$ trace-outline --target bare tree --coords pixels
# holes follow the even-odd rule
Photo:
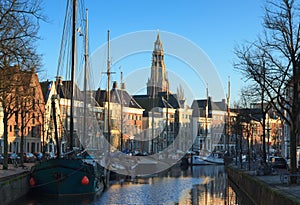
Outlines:
[[[258,81],[247,87],[242,88],[241,95],[241,102],[243,107],[247,109],[247,108],[251,108],[251,104],[255,104],[256,106],[259,102],[260,104],[260,112],[262,116],[262,122],[258,120],[260,119],[253,119],[260,122],[261,125],[263,130],[264,130],[262,134],[262,155],[263,163],[266,169],[267,164],[266,163],[267,159],[266,154],[267,153],[266,146],[266,131],[265,133],[266,127],[266,116],[268,112],[269,112],[273,105],[268,99],[270,99],[265,94],[265,87],[263,87],[263,83],[257,79]],[[249,63],[250,64],[245,67],[237,65],[236,66],[244,71],[248,70],[247,69],[251,70],[251,67],[254,65]],[[250,113],[250,115],[246,117],[251,118],[252,118],[251,114],[258,114],[256,113]]]
[[[38,69],[40,65],[40,55],[37,54],[35,43],[38,39],[39,22],[46,19],[41,12],[42,11],[41,6],[42,1],[38,0],[0,0],[0,69],[1,73],[0,78],[0,103],[3,109],[4,116],[3,120],[4,126],[4,158],[3,169],[7,169],[8,133],[7,127],[8,121],[17,111],[17,101],[19,93],[18,88],[22,82],[17,80],[15,74],[20,72],[23,70],[30,70],[33,68]]]
[[[17,97],[18,89],[21,84],[21,82],[16,78],[16,74],[20,71],[17,67],[13,67],[8,69],[0,70],[0,98],[1,96],[0,102],[3,109],[3,117],[4,131],[3,135],[4,141],[4,156],[3,169],[8,169],[8,160],[7,156],[8,148],[8,120],[11,118],[16,116],[17,110],[16,111],[17,105]],[[16,127],[14,127],[15,131]]]
[[[300,57],[299,50],[300,32],[299,7],[294,0],[282,0],[278,1],[267,1],[265,9],[264,24],[264,30],[263,37],[258,38],[256,42],[242,48],[236,49],[237,58],[241,61],[235,66],[244,72],[247,78],[252,80],[262,88],[262,96],[267,96],[267,99],[290,127],[290,144],[291,174],[296,173],[296,136],[300,135],[298,134],[299,99],[298,94],[299,90],[298,86],[299,80],[299,63]],[[287,99],[285,90],[292,87],[293,93],[291,97]],[[292,179],[292,183],[295,183],[295,179]]]
[[[33,67],[38,68],[40,64],[40,56],[37,54],[35,44],[34,44],[38,39],[39,21],[45,19],[41,12],[41,1],[37,0],[0,0],[0,68],[2,69],[17,64],[21,68],[29,68],[29,69]]]

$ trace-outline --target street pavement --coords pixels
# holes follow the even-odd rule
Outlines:
[[[31,168],[34,164],[35,163],[24,163],[24,166],[20,167],[22,166],[15,167],[11,164],[8,165],[8,169],[7,170],[3,170],[3,165],[0,166],[0,181],[2,181],[10,177],[21,173],[28,172],[29,172]]]
[[[276,189],[280,191],[281,193],[285,193],[285,195],[290,195],[298,199],[300,205],[300,182],[294,185],[289,184],[285,179],[285,181],[283,184],[281,180],[280,179],[280,174],[278,173],[276,174],[269,175],[263,176],[256,176],[258,179],[264,182],[274,189]]]
[[[272,168],[272,172],[266,175],[262,175],[259,171],[260,165],[256,162],[254,162],[250,164],[250,170],[247,163],[245,163],[244,162],[242,170],[239,165],[235,165],[235,163],[232,163],[231,166],[238,168],[242,171],[260,180],[269,186],[273,189],[275,189],[284,194],[284,195],[291,196],[296,199],[299,203],[299,205],[300,205],[300,172],[297,173],[298,177],[298,179],[297,184],[291,184],[289,183],[289,179],[287,176],[289,173],[288,169]]]

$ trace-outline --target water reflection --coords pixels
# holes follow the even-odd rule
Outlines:
[[[92,195],[78,196],[60,197],[42,196],[38,196],[30,194],[29,194],[24,197],[20,198],[20,199],[9,204],[10,205],[89,205],[93,204],[100,199],[101,195]]]
[[[96,195],[83,197],[68,197],[54,198],[34,196],[28,195],[13,203],[19,205],[23,204],[32,205],[39,204],[43,205],[54,204],[78,204],[82,205],[103,204],[180,204],[178,205],[201,204],[207,205],[214,204],[239,204],[235,192],[228,186],[227,177],[223,166],[194,166],[184,170],[179,167],[175,167],[168,172],[158,174],[149,178],[138,178],[134,179],[117,181],[113,184],[104,192],[100,196]]]

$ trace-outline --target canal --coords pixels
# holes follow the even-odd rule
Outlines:
[[[79,205],[108,204],[178,204],[182,205],[191,204],[201,204],[205,205],[224,204],[233,204],[243,205],[241,194],[234,191],[232,183],[228,181],[224,166],[216,165],[210,165],[206,166],[198,166],[188,167],[184,169],[179,167],[174,167],[168,171],[163,173],[160,173],[150,177],[140,177],[132,179],[124,179],[112,181],[111,186],[102,193],[103,194],[81,197],[62,197],[56,198],[41,196],[36,196],[29,194],[10,204],[23,205],[48,205],[52,204],[59,205],[70,205],[74,204]]]

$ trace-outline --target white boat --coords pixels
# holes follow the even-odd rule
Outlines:
[[[207,157],[203,157],[198,155],[194,155],[191,157],[191,161],[190,164],[193,165],[209,165],[214,164],[205,160]]]
[[[223,153],[219,152],[214,152],[212,153],[208,156],[205,158],[203,159],[207,162],[218,164],[224,164],[224,157]]]

